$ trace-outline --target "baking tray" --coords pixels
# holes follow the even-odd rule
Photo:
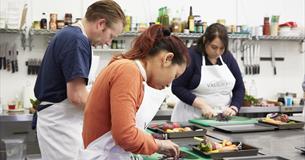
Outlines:
[[[301,121],[291,120],[288,121],[294,121],[297,123],[289,124],[290,123],[284,124],[275,124],[262,121],[262,119],[259,119],[258,122],[261,123],[270,125],[278,127],[276,128],[280,130],[291,129],[298,129],[303,128],[305,123]]]
[[[297,149],[303,152],[304,154],[305,152],[305,147],[294,147]]]
[[[199,137],[205,136],[207,130],[197,125],[193,124],[181,124],[181,127],[189,127],[194,131],[178,132],[174,132],[168,133],[163,130],[164,129],[158,128],[160,127],[154,128],[148,127],[148,129],[156,133],[156,134],[153,134],[160,139],[169,139],[182,138]],[[158,137],[159,134],[160,137]],[[158,135],[156,135],[157,133]]]
[[[249,156],[253,156],[258,154],[258,151],[259,149],[253,146],[252,146],[242,143],[242,149],[237,151],[228,152],[224,152],[212,153],[202,152],[198,147],[198,145],[191,145],[192,148],[194,152],[200,155],[205,156],[209,156],[213,159],[221,159],[225,157],[232,157]],[[237,145],[241,142],[232,142],[233,144]]]
[[[264,156],[253,156],[241,157],[237,157],[225,158],[222,160],[289,160],[289,159],[279,156],[268,156],[262,155]]]
[[[231,133],[237,133],[254,132],[271,131],[273,131],[277,128],[274,126],[262,124],[256,123],[258,124],[246,124],[234,125],[218,126],[213,126],[215,129],[221,131]]]

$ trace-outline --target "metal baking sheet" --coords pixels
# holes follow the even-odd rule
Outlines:
[[[237,133],[252,132],[256,132],[269,131],[273,131],[277,128],[276,127],[268,125],[260,124],[243,124],[239,125],[234,125],[218,126],[213,126],[215,129],[221,131],[231,133]]]
[[[180,132],[176,132],[168,133],[163,130],[164,129],[158,128],[154,128],[148,127],[148,129],[158,134],[163,138],[161,139],[169,139],[182,138],[197,137],[201,137],[206,135],[207,130],[203,128],[200,126],[193,124],[182,124],[181,127],[189,127],[194,131]]]
[[[289,159],[279,156],[248,156],[246,157],[235,157],[225,158],[222,160],[289,160]]]
[[[260,120],[257,121],[260,123],[271,125],[276,127],[280,130],[291,129],[299,129],[304,127],[305,123],[301,121],[291,120],[297,122],[295,123],[289,124],[291,123],[283,124],[276,124],[265,122],[260,119]]]
[[[224,152],[212,153],[203,152],[199,149],[197,145],[191,145],[194,152],[200,155],[206,156],[210,156],[213,159],[221,159],[225,157],[232,157],[249,156],[253,156],[258,154],[258,151],[259,149],[253,146],[252,146],[242,143],[242,149],[237,151],[228,152]],[[238,145],[241,142],[231,142],[234,144]]]

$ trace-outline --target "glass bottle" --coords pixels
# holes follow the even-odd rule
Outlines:
[[[270,28],[269,17],[264,17],[263,33],[263,35],[270,35]]]
[[[42,17],[40,21],[40,29],[47,29],[47,24],[46,13],[42,13]]]

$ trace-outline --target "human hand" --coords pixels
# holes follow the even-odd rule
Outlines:
[[[157,152],[168,156],[177,158],[180,154],[179,146],[171,141],[169,140],[156,140],[157,145],[159,146],[159,150]]]
[[[235,116],[237,113],[237,107],[233,106],[229,106],[231,107],[226,107],[224,111],[223,110],[223,115],[226,116]],[[235,107],[235,109],[232,108]]]
[[[201,107],[201,111],[203,116],[209,119],[217,115],[217,113],[208,105],[204,105],[206,106]]]

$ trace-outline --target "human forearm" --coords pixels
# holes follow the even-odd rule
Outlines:
[[[85,107],[86,103],[89,93],[86,88],[85,82],[84,79],[80,78],[77,78],[67,83],[67,97],[68,99],[73,105],[82,107],[83,108]]]

